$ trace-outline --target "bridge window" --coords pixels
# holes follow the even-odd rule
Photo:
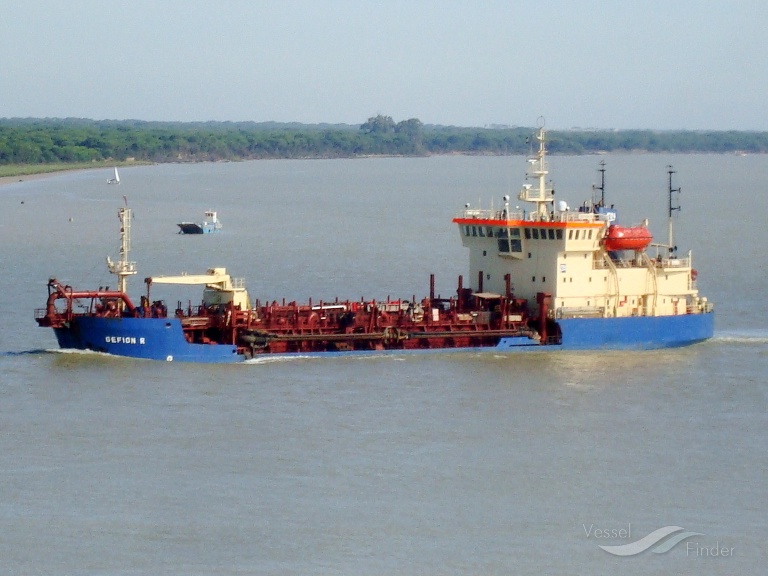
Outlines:
[[[525,233],[525,238],[527,239],[531,239],[531,230],[528,228],[526,228],[524,229]]]
[[[521,229],[515,228],[508,229],[504,228],[499,230],[497,234],[498,238],[498,246],[499,252],[508,253],[510,252],[515,253],[522,253],[522,244],[520,230]]]
[[[539,239],[539,230],[534,228],[533,230],[532,228],[532,233],[533,239]]]
[[[465,225],[465,236],[470,236],[470,227],[469,225]]]
[[[508,253],[509,249],[508,232],[506,228],[498,228],[496,233],[498,240],[497,239],[498,247],[498,251],[501,253]]]
[[[556,239],[558,240],[562,240],[563,238],[563,230],[561,229],[557,229],[556,232]]]

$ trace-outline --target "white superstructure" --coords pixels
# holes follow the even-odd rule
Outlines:
[[[469,205],[453,220],[459,227],[463,245],[469,248],[470,288],[476,292],[505,293],[508,281],[516,298],[524,298],[535,308],[537,293],[550,294],[549,314],[556,318],[584,317],[664,316],[703,312],[709,305],[704,297],[699,299],[690,251],[685,257],[673,257],[667,246],[655,245],[659,253],[649,257],[646,251],[651,239],[645,225],[623,228],[614,225],[616,213],[597,202],[572,210],[563,200],[556,203],[553,189],[547,186],[545,131],[542,127],[538,133],[539,146],[537,154],[529,159],[530,169],[528,175],[536,184],[524,184],[518,198],[529,208],[511,207],[506,195],[500,210],[473,209]]]

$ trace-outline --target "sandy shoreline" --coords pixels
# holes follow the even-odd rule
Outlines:
[[[87,170],[103,170],[103,168],[77,168],[79,169],[67,170],[62,170],[50,172],[26,175],[6,176],[0,177],[0,186],[26,181],[31,181],[44,179],[53,177],[68,173],[69,173]]]

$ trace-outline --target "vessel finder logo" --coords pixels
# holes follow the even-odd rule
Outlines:
[[[599,547],[610,554],[618,556],[631,556],[639,554],[649,549],[653,552],[659,554],[666,553],[678,544],[688,538],[694,536],[703,536],[703,533],[684,531],[684,528],[677,526],[668,526],[657,529],[646,536],[634,542],[622,545],[600,545]]]

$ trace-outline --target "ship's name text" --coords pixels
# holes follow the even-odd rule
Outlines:
[[[145,338],[143,337],[112,336],[105,336],[105,343],[118,344],[134,344],[145,345]]]

